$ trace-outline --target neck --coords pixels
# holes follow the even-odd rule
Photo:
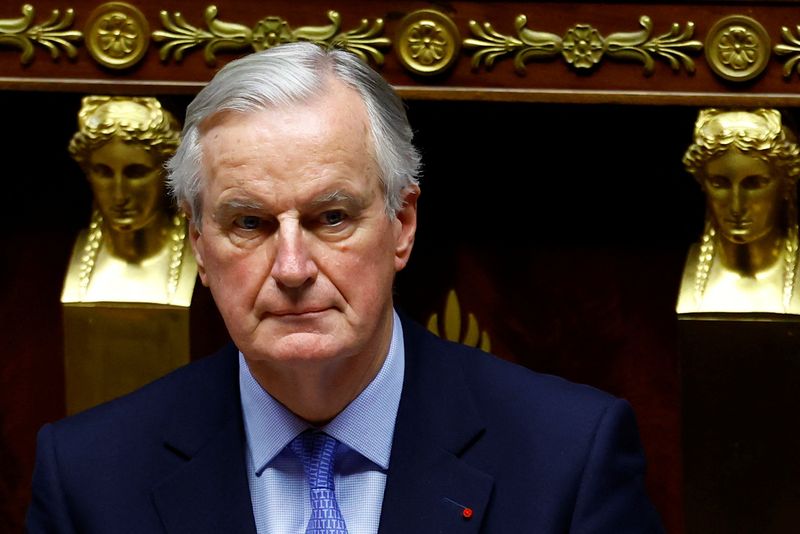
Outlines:
[[[148,258],[158,253],[167,243],[170,224],[169,217],[166,213],[159,212],[153,220],[139,230],[124,231],[111,228],[104,221],[103,230],[103,243],[108,248],[112,255],[130,262],[137,262]]]
[[[361,354],[343,358],[334,358],[330,361],[322,363],[318,361],[296,363],[289,366],[261,360],[251,360],[245,356],[250,371],[264,390],[297,416],[317,426],[327,423],[344,410],[369,384],[379,372],[387,356],[391,340],[393,324],[393,316],[391,312],[379,325],[377,338],[381,341]]]
[[[717,241],[720,261],[727,270],[734,271],[746,276],[753,276],[772,267],[781,260],[784,247],[784,238],[777,229],[773,229],[770,233],[755,241],[743,244],[733,242],[723,237],[717,232]]]

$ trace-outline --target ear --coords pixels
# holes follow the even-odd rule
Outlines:
[[[413,247],[417,223],[417,203],[420,193],[420,189],[418,185],[414,184],[405,188],[403,194],[403,205],[397,212],[395,216],[395,272],[400,271],[405,267],[409,259]]]
[[[189,235],[191,246],[195,257],[199,275],[202,283],[204,286],[208,287],[207,278],[204,263],[204,237],[197,225],[194,217],[188,209],[183,210],[187,214]]]

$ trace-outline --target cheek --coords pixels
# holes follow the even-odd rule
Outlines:
[[[233,246],[222,238],[204,241],[203,246],[203,256],[208,283],[213,292],[230,297],[235,296],[235,301],[254,301],[268,274],[268,267],[264,251],[259,248],[244,250]]]
[[[159,192],[151,189],[144,190],[133,196],[138,200],[139,207],[144,214],[148,214],[154,211],[159,206],[161,198]]]
[[[753,212],[758,214],[762,219],[768,222],[774,221],[777,217],[780,210],[780,204],[781,200],[777,196],[769,195],[764,195],[763,197],[752,200],[752,208]]]
[[[90,181],[90,186],[92,190],[93,195],[95,199],[99,204],[104,205],[110,203],[111,199],[111,188],[108,184],[98,180],[99,181]]]
[[[144,182],[129,186],[130,188],[131,195],[138,199],[144,204],[150,205],[158,203],[161,198],[165,196],[165,188],[162,180],[159,176]]]
[[[388,242],[372,243],[372,247],[366,251],[358,252],[356,250],[344,251],[335,264],[338,281],[337,285],[349,300],[354,301],[358,300],[369,306],[376,304],[382,304],[386,297],[391,294],[391,286],[395,275],[394,258],[394,253]]]
[[[709,204],[713,207],[721,206],[725,206],[728,202],[730,195],[724,192],[718,191],[713,191],[708,193],[707,194],[707,199]]]

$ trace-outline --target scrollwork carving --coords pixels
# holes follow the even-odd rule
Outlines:
[[[617,59],[638,61],[643,64],[645,75],[652,75],[656,58],[665,59],[673,70],[677,71],[683,68],[690,73],[695,71],[695,63],[688,53],[702,49],[702,42],[691,39],[694,33],[694,23],[688,22],[682,30],[680,23],[673,23],[668,33],[652,38],[653,24],[649,16],[642,16],[639,20],[642,30],[634,32],[617,32],[605,37],[589,24],[577,24],[566,31],[563,37],[550,33],[527,29],[527,16],[521,14],[515,18],[516,37],[498,33],[489,22],[481,24],[473,20],[469,22],[470,31],[477,38],[466,38],[463,47],[476,50],[472,60],[473,69],[477,69],[484,65],[489,70],[497,59],[514,53],[514,66],[521,75],[525,73],[529,60],[553,58],[561,55],[566,62],[577,70],[593,69],[606,56]]]
[[[784,64],[783,69],[783,76],[787,78],[791,77],[792,73],[797,70],[800,74],[800,24],[795,27],[798,36],[794,35],[789,27],[783,26],[780,32],[785,43],[777,44],[774,48],[774,52],[778,55],[782,56],[791,55]]]
[[[341,15],[335,11],[329,11],[327,15],[332,24],[321,26],[307,26],[293,29],[284,18],[271,15],[258,21],[252,29],[242,24],[218,20],[218,8],[212,5],[205,8],[204,19],[207,30],[192,25],[178,12],[171,14],[166,11],[160,12],[160,19],[165,30],[155,30],[152,35],[155,41],[164,43],[160,49],[159,55],[162,61],[174,60],[181,61],[188,50],[204,45],[204,59],[209,66],[214,66],[218,52],[237,52],[249,48],[258,51],[286,42],[309,41],[347,49],[366,61],[371,60],[378,64],[383,64],[384,56],[379,48],[391,46],[390,39],[380,36],[383,31],[384,23],[381,18],[373,20],[362,19],[359,26],[352,30],[341,32]]]
[[[696,52],[702,49],[703,43],[692,39],[694,32],[694,22],[688,21],[682,31],[679,23],[672,23],[669,32],[651,39],[653,27],[652,20],[647,16],[643,16],[638,20],[643,29],[638,32],[627,33],[623,32],[613,34],[608,37],[608,51],[610,56],[621,59],[629,59],[638,60],[643,63],[646,76],[652,74],[654,70],[654,56],[662,58],[667,60],[671,69],[678,72],[682,66],[689,73],[695,72],[695,65],[693,60],[686,52]]]
[[[74,20],[74,10],[70,8],[65,10],[63,17],[58,9],[52,10],[49,18],[41,24],[33,24],[35,16],[35,10],[33,6],[25,3],[22,7],[22,17],[13,19],[0,19],[0,45],[10,45],[23,50],[20,60],[22,64],[28,64],[33,60],[35,51],[32,43],[36,43],[48,49],[53,60],[58,60],[62,51],[72,60],[77,56],[77,49],[71,42],[82,40],[82,32],[75,30],[69,30]]]

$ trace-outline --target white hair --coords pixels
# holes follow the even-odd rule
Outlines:
[[[325,49],[308,41],[280,45],[227,63],[188,106],[180,147],[167,163],[169,187],[179,205],[187,206],[198,225],[202,214],[201,195],[204,183],[201,140],[203,123],[211,117],[224,112],[245,113],[304,102],[324,94],[332,77],[360,93],[366,107],[379,176],[384,192],[386,212],[392,216],[403,206],[403,189],[418,182],[420,155],[412,143],[413,134],[401,100],[385,80],[355,55],[340,49]]]

